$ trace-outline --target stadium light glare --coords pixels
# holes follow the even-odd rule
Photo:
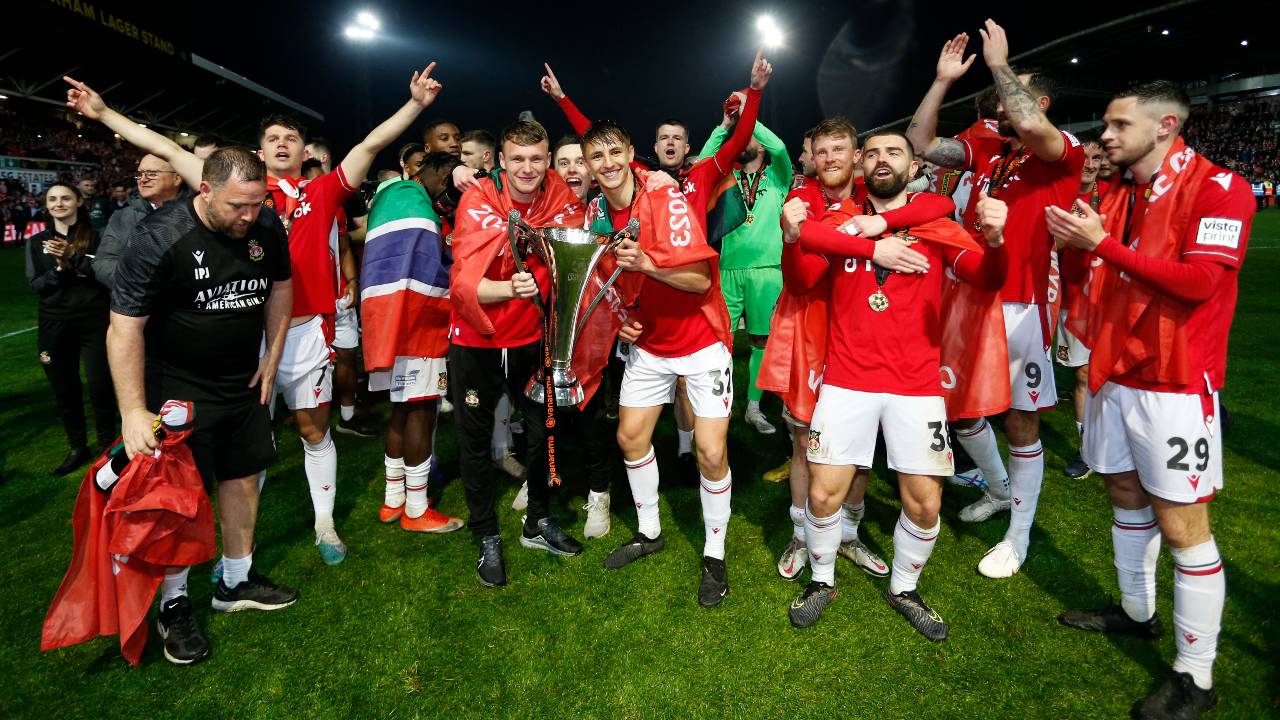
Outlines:
[[[358,41],[367,41],[374,39],[374,33],[371,29],[363,27],[349,25],[344,28],[344,34],[347,39]]]
[[[380,29],[380,22],[376,16],[370,11],[364,10],[357,13],[355,20],[358,27],[366,28],[371,31],[376,31]]]
[[[1249,42],[1247,39],[1243,39],[1240,43],[1241,46],[1246,46],[1246,48],[1249,44]]]
[[[770,15],[759,15],[756,21],[756,29],[760,33],[762,44],[766,47],[774,48],[782,46],[784,41],[784,37],[781,29],[774,18]]]
[[[5,100],[9,99],[7,95],[1,94],[0,95],[0,100]]]
[[[1078,64],[1079,62],[1079,58],[1077,57],[1073,57],[1069,60],[1071,64]]]
[[[1169,29],[1164,29],[1160,32],[1162,36],[1168,36],[1171,34]]]
[[[180,132],[180,136],[183,137],[187,137],[190,135],[186,132]]]

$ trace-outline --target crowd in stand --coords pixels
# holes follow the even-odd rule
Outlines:
[[[1280,96],[1238,102],[1222,103],[1210,107],[1202,106],[1194,109],[1186,131],[1187,142],[1211,160],[1240,174],[1253,184],[1275,183],[1280,177]]]

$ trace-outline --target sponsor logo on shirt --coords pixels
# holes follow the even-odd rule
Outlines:
[[[1238,250],[1243,223],[1239,220],[1225,218],[1205,217],[1200,219],[1196,240],[1196,244],[1200,245],[1219,246]]]
[[[270,283],[265,277],[246,280],[236,280],[210,289],[198,291],[192,306],[199,311],[224,310],[236,310],[264,305]]]

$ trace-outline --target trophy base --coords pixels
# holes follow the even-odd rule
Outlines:
[[[583,389],[580,383],[575,380],[570,385],[562,386],[558,385],[554,387],[556,407],[562,407],[575,406],[582,402],[585,396]],[[537,376],[530,380],[526,387],[525,395],[540,405],[546,402],[546,388],[540,372]]]

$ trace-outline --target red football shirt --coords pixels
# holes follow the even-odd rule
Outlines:
[[[336,222],[337,214],[343,204],[356,190],[348,182],[339,165],[332,171],[297,188],[297,205],[289,216],[281,218],[288,229],[289,248],[292,267],[293,317],[312,315],[334,315],[335,302],[339,296],[338,283],[338,228]],[[293,204],[283,196],[285,190],[276,188],[272,200],[276,208],[283,209]]]
[[[1077,195],[1084,162],[1084,149],[1073,135],[1063,132],[1064,144],[1063,156],[1052,162],[1045,162],[1026,150],[1023,155],[1024,161],[1010,172],[1000,187],[993,193],[991,186],[993,171],[998,162],[1011,154],[1009,144],[1000,138],[972,137],[961,141],[967,154],[964,167],[975,174],[974,188],[963,216],[965,228],[973,230],[974,215],[981,191],[993,194],[1008,205],[1008,216],[1004,234],[1009,270],[1001,295],[1003,301],[1042,305],[1047,302],[1050,253],[1053,243],[1047,228],[1044,209],[1052,205],[1068,210]]]
[[[454,308],[451,314],[450,340],[452,344],[466,347],[485,348],[513,348],[536,342],[542,338],[543,317],[531,299],[514,298],[483,306],[495,327],[495,333],[489,337],[475,330]],[[527,267],[533,274],[545,298],[545,290],[550,287],[550,273],[534,253],[525,256]],[[510,280],[511,275],[504,275],[502,269],[503,259],[510,250],[505,241],[485,275],[486,279],[501,281]],[[530,210],[531,203],[512,202],[513,207],[524,215]]]
[[[1205,376],[1209,391],[1224,387],[1229,334],[1238,295],[1238,271],[1245,255],[1256,203],[1249,184],[1235,173],[1219,168],[1219,172],[1207,177],[1196,195],[1190,221],[1181,240],[1181,262],[1216,263],[1227,268],[1209,298],[1194,308],[1187,322],[1186,334],[1192,369],[1196,377]],[[1121,385],[1164,392],[1200,394],[1206,389],[1202,383],[1184,387],[1173,385],[1148,383],[1122,375],[1110,379]],[[1145,213],[1147,185],[1139,184],[1132,215],[1134,221],[1129,233],[1132,241],[1141,241],[1142,219]]]
[[[701,309],[701,294],[679,290],[659,280],[646,276],[641,286],[638,303],[636,320],[643,326],[642,333],[636,344],[647,352],[660,357],[684,357],[718,342],[715,332]],[[609,211],[614,228],[623,228],[630,220],[630,208],[616,210],[610,207]],[[641,221],[641,235],[649,234],[651,224]]]

